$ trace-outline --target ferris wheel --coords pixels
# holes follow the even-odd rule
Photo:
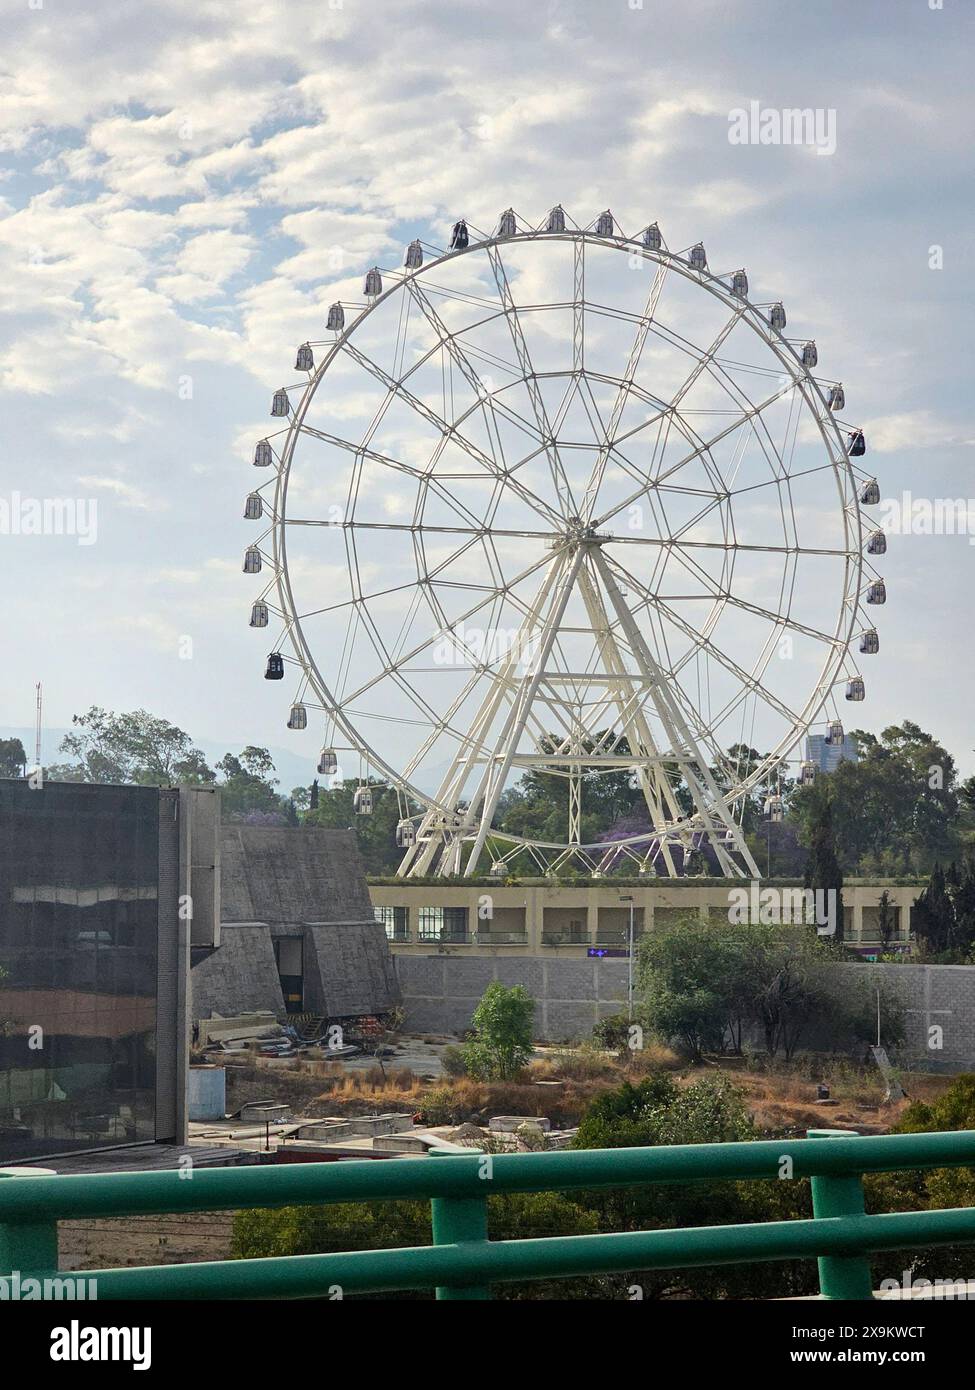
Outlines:
[[[536,227],[508,209],[491,232],[459,220],[445,249],[411,241],[401,267],[369,269],[360,301],[331,304],[322,338],[298,347],[294,381],[274,392],[271,413],[279,427],[256,445],[254,464],[269,475],[247,498],[245,517],[265,528],[245,551],[244,572],[264,576],[250,626],[277,630],[265,675],[294,682],[288,727],[321,729],[320,775],[356,779],[355,810],[369,815],[376,794],[397,797],[401,875],[462,875],[513,867],[551,873],[570,863],[596,875],[627,861],[641,872],[680,875],[706,845],[725,876],[760,876],[740,827],[745,799],[768,787],[817,719],[831,744],[844,740],[840,702],[865,698],[857,656],[879,650],[867,609],[887,599],[871,560],[887,550],[884,531],[868,527],[862,509],[880,501],[878,482],[862,470],[863,428],[843,422],[844,386],[817,375],[818,349],[810,337],[789,337],[783,303],[752,299],[744,269],[712,270],[702,244],[672,252],[656,223],[626,236],[609,210],[581,227],[559,205]],[[563,809],[539,826],[530,815],[533,778],[561,778]],[[593,810],[621,783],[632,793],[629,810],[609,831]],[[816,767],[802,761],[798,780],[811,780]]]

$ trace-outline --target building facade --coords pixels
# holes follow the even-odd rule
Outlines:
[[[727,917],[734,901],[730,894],[773,888],[782,894],[802,888],[798,882],[763,881],[756,885],[729,881],[688,879],[631,883],[550,884],[526,879],[516,884],[493,883],[437,885],[405,881],[370,884],[372,902],[395,955],[417,955],[455,951],[468,955],[511,953],[545,957],[608,957],[627,954],[632,906],[634,939],[691,912],[704,920]],[[844,937],[848,945],[869,957],[880,950],[880,895],[886,890],[893,910],[892,948],[908,945],[911,907],[923,884],[857,882],[844,886]]]
[[[218,796],[205,790],[0,780],[0,1163],[155,1141],[186,1141],[187,993],[191,933],[212,939],[219,916],[219,872],[214,834],[218,813]]]
[[[256,1011],[267,1012],[282,1020],[286,1014],[310,1014],[338,1020],[387,1013],[400,1001],[396,975],[386,936],[375,918],[354,831],[312,827],[276,827],[225,825],[221,831],[221,930],[219,947],[194,946],[192,974],[192,1016],[195,1021]]]

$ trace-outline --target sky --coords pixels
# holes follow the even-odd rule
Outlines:
[[[816,338],[824,374],[845,384],[846,419],[862,426],[885,498],[962,499],[960,534],[913,534],[888,507],[887,602],[856,723],[872,731],[911,718],[942,740],[967,774],[975,769],[965,692],[975,679],[970,612],[975,521],[970,326],[973,106],[969,91],[975,16],[965,0],[687,0],[679,6],[648,0],[288,0],[4,0],[0,71],[0,555],[5,591],[0,730],[33,723],[35,682],[43,681],[46,725],[60,729],[88,707],[145,708],[178,724],[209,749],[287,745],[287,695],[262,678],[267,643],[247,626],[254,581],[241,573],[254,443],[268,432],[271,391],[292,378],[296,345],[322,337],[329,303],[361,298],[361,275],[372,264],[396,266],[413,237],[441,246],[458,216],[489,228],[508,205],[535,224],[558,202],[582,225],[607,206],[632,230],[658,220],[672,248],[705,241],[712,265],[747,266],[756,299],[786,303],[791,333]],[[824,138],[817,144],[733,141],[735,111],[803,108],[819,113]],[[17,534],[13,516],[26,500],[76,502],[74,534]]]

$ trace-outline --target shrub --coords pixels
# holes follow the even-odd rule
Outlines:
[[[507,988],[495,980],[488,986],[472,1017],[474,1036],[462,1049],[464,1061],[469,1074],[482,1079],[510,1079],[525,1067],[533,1053],[532,1031],[534,1015],[534,1001],[522,985]]]
[[[449,1077],[456,1079],[467,1075],[467,1066],[464,1055],[463,1049],[454,1045],[445,1048],[441,1056],[441,1063],[444,1074]]]

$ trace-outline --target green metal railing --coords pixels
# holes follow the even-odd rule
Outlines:
[[[58,1267],[57,1221],[64,1220],[427,1197],[431,1199],[433,1246],[83,1272],[101,1299],[293,1298],[436,1287],[438,1299],[484,1299],[494,1283],[656,1269],[818,1258],[821,1294],[828,1299],[871,1299],[870,1253],[975,1241],[975,1208],[866,1215],[862,1174],[909,1169],[975,1166],[975,1131],[865,1137],[841,1131],[815,1130],[806,1139],[507,1155],[437,1153],[429,1158],[75,1176],[55,1175],[0,1177],[0,1276],[54,1277]],[[810,1178],[814,1217],[780,1222],[499,1241],[488,1239],[487,1197],[493,1193],[560,1191],[708,1180],[774,1180]]]

